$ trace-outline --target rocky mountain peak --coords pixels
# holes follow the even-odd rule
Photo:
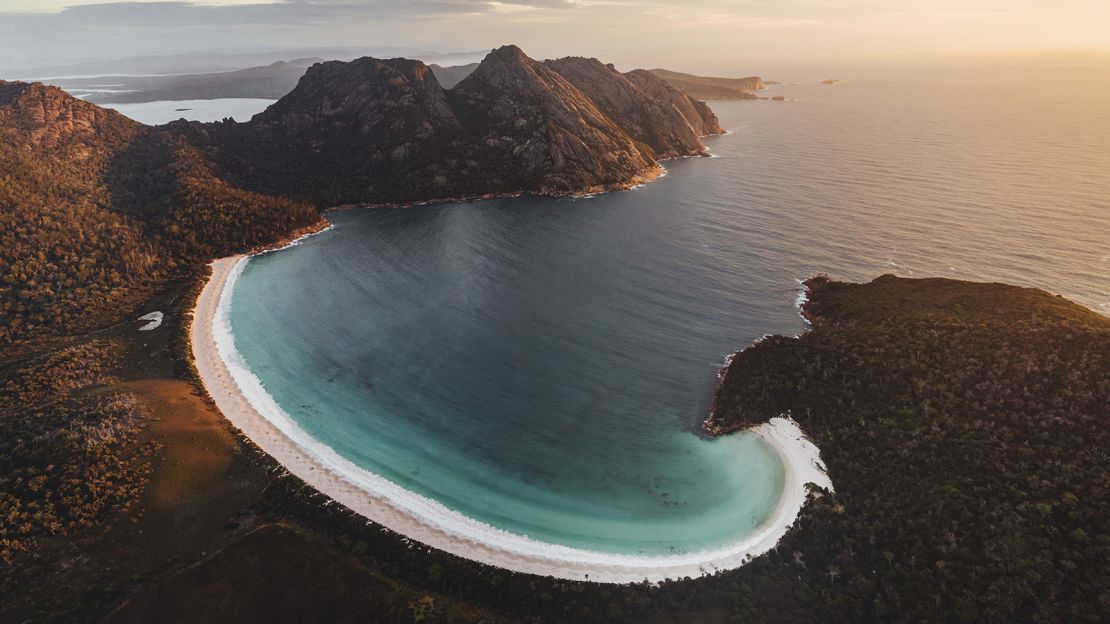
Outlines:
[[[698,138],[699,133],[668,101],[661,101],[645,93],[611,65],[604,64],[595,58],[567,57],[544,62],[592,100],[600,110],[637,141],[645,146],[656,159],[703,154],[704,147]]]
[[[637,69],[625,74],[629,81],[634,84],[646,95],[671,106],[683,116],[698,136],[705,136],[725,133],[717,117],[708,105],[701,101],[693,98],[673,86],[649,70]]]
[[[498,63],[513,63],[526,64],[535,61],[526,55],[522,49],[515,45],[511,44],[507,44],[493,50],[486,56],[483,62]]]
[[[569,192],[576,189],[609,187],[657,171],[653,158],[596,105],[593,100],[555,70],[528,57],[517,46],[505,46],[490,53],[474,71],[448,93],[452,106],[493,160],[506,163],[503,169],[511,184],[534,186],[538,179],[541,192]]]
[[[46,146],[88,140],[116,142],[126,140],[136,134],[144,126],[112,110],[102,108],[72,96],[60,88],[37,82],[33,83],[0,81],[0,128],[21,130],[32,143]]]
[[[291,92],[253,119],[259,125],[279,125],[293,130],[322,123],[355,128],[364,133],[401,121],[400,116],[432,119],[439,123],[453,123],[453,118],[442,89],[427,66],[419,61],[404,59],[380,59],[365,57],[349,62],[329,61],[312,65]]]

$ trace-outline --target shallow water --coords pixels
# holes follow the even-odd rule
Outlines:
[[[932,78],[780,86],[771,91],[797,101],[714,104],[730,135],[707,140],[717,158],[672,161],[668,176],[637,190],[585,199],[522,198],[403,209],[353,211],[333,214],[334,229],[283,251],[252,258],[235,287],[231,317],[237,347],[273,397],[307,432],[359,465],[473,518],[538,540],[604,552],[656,554],[697,551],[738,541],[764,521],[778,500],[784,471],[772,449],[748,434],[707,441],[695,431],[707,408],[723,357],[766,333],[796,334],[805,328],[795,309],[799,279],[821,271],[843,279],[868,280],[882,273],[1004,281],[1048,289],[1106,313],[1110,304],[1110,119],[1106,83],[1092,83],[1063,97],[1008,83],[948,83]]]

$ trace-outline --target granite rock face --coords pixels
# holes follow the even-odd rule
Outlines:
[[[603,113],[593,101],[553,69],[528,57],[517,46],[505,46],[490,53],[476,70],[449,92],[450,100],[469,130],[486,166],[496,168],[508,187],[547,193],[601,190],[635,182],[654,173],[658,164],[617,123]]]
[[[206,124],[191,124],[189,131],[205,135],[195,140],[206,147],[221,170],[247,186],[327,204],[373,201],[403,201],[451,195],[448,184],[470,174],[464,164],[470,151],[462,126],[449,105],[444,92],[427,66],[415,60],[363,58],[348,62],[331,61],[312,66],[291,92],[247,123],[214,127]]]
[[[321,63],[310,68],[293,91],[246,124],[179,124],[179,130],[209,155],[221,173],[244,187],[330,205],[350,203],[395,203],[513,193],[568,194],[625,188],[659,175],[658,158],[703,154],[698,135],[721,132],[709,108],[656,80],[652,86],[663,98],[644,91],[625,76],[593,59],[564,59],[541,64],[515,46],[504,46],[492,52],[452,89],[443,90],[431,69],[418,61],[400,59]]]
[[[606,65],[597,60],[578,57],[568,57],[544,62],[556,71],[592,100],[599,109],[639,143],[648,147],[654,158],[668,158],[703,154],[705,150],[699,139],[701,124],[696,130],[679,111],[667,101],[658,99],[645,93],[611,65]]]
[[[363,58],[348,62],[331,61],[313,64],[289,93],[247,123],[178,121],[151,129],[49,86],[0,83],[0,103],[19,97],[28,135],[46,141],[52,136],[114,136],[130,150],[119,163],[158,163],[161,172],[187,161],[195,179],[210,178],[244,191],[308,202],[317,205],[404,203],[525,192],[554,195],[622,189],[653,178],[661,172],[657,159],[704,154],[699,136],[722,132],[710,109],[647,72],[623,74],[595,59],[568,58],[538,63],[511,44],[492,51],[452,89],[444,89],[431,68],[416,60]],[[143,183],[138,168],[116,169],[116,193],[135,205],[143,204],[152,185]],[[158,174],[155,179],[173,181],[175,176]],[[19,121],[10,119],[4,125],[16,127]]]
[[[648,70],[635,70],[625,74],[629,81],[636,85],[646,95],[662,102],[668,103],[683,116],[699,136],[715,135],[724,133],[724,129],[720,126],[718,118],[709,106],[703,102],[693,98],[671,85]]]
[[[73,97],[61,89],[39,83],[32,83],[0,81],[0,131],[20,133],[21,139],[40,147],[50,148],[66,144],[80,151],[81,143],[90,148],[106,143],[114,145],[125,143],[140,133],[144,126],[112,110],[102,108]]]

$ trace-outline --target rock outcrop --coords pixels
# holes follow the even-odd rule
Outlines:
[[[667,158],[703,154],[704,148],[699,139],[702,122],[696,128],[668,101],[648,95],[611,65],[606,65],[597,60],[578,57],[568,57],[544,62],[556,71],[592,100],[597,107],[635,140],[649,149],[654,158]]]
[[[449,98],[470,131],[487,167],[494,167],[506,188],[549,193],[602,190],[635,183],[655,174],[657,163],[617,123],[600,111],[595,103],[556,71],[528,57],[517,46],[505,46],[490,53],[476,70],[449,92]]]
[[[205,146],[220,169],[242,184],[267,191],[328,204],[374,201],[409,201],[424,198],[449,196],[447,175],[452,175],[456,187],[472,188],[459,180],[474,177],[465,164],[470,152],[469,141],[433,74],[421,61],[364,58],[349,62],[332,61],[311,66],[291,92],[246,124],[222,125],[190,124],[188,131],[204,136],[193,140]]]
[[[348,63],[332,62],[313,65],[290,93],[246,124],[177,123],[171,125],[205,153],[224,177],[249,189],[312,201],[322,206],[351,203],[397,203],[523,192],[558,195],[625,188],[658,175],[657,159],[704,153],[698,136],[722,132],[710,109],[652,77],[646,91],[629,78],[593,59],[562,59],[541,64],[511,45],[493,51],[453,89],[443,90],[431,69],[416,60],[363,58]]]
[[[0,329],[0,343],[59,330],[74,331],[125,310],[143,296],[147,284],[182,274],[207,259],[271,243],[319,224],[319,209],[346,203],[403,203],[528,192],[555,195],[627,188],[660,174],[659,158],[703,154],[699,136],[722,132],[710,109],[646,71],[622,74],[594,59],[570,58],[538,63],[513,45],[494,50],[453,88],[445,90],[427,65],[410,59],[368,59],[313,64],[288,94],[246,123],[177,121],[152,128],[43,84],[0,82],[0,275],[17,275],[24,286],[17,296],[0,284],[0,314],[16,319]]]
[[[715,135],[724,133],[716,116],[708,105],[682,92],[648,70],[634,70],[624,75],[647,95],[659,101],[669,104],[683,116],[699,136]]]
[[[44,148],[66,144],[80,151],[80,145],[85,143],[87,148],[105,148],[125,143],[141,132],[143,126],[113,110],[106,109],[73,97],[61,89],[39,83],[29,83],[0,81],[0,132],[18,134],[18,140]],[[70,152],[69,157],[77,157],[77,152]]]

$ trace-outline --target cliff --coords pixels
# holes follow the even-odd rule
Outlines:
[[[498,173],[497,190],[521,190],[545,193],[560,193],[618,188],[652,176],[658,168],[655,162],[617,123],[601,112],[593,101],[553,69],[528,57],[517,46],[505,46],[490,53],[477,69],[450,91],[450,100],[465,122],[482,154],[485,168],[493,167]]]
[[[721,132],[709,108],[658,82],[645,91],[626,77],[595,60],[567,59],[541,64],[513,45],[494,50],[452,89],[444,90],[430,68],[416,60],[367,58],[313,65],[290,93],[246,124],[176,124],[177,130],[199,147],[227,179],[257,191],[299,198],[324,206],[348,203],[391,203],[522,192],[561,194],[624,188],[657,175],[659,158],[700,154],[704,149],[697,136]]]
[[[698,139],[703,120],[696,120],[697,130],[667,99],[659,99],[646,93],[610,65],[606,65],[597,60],[578,57],[568,57],[563,59],[545,61],[545,65],[553,69],[593,101],[600,111],[611,119],[632,138],[649,149],[654,158],[665,158],[704,154],[704,147]]]
[[[681,114],[700,137],[725,133],[716,116],[708,105],[686,94],[647,70],[634,70],[624,75],[645,94],[663,103],[668,104]]]
[[[0,131],[8,135],[11,141],[17,141],[43,148],[68,144],[71,149],[83,143],[87,148],[110,149],[129,140],[141,131],[142,125],[112,110],[105,109],[73,97],[61,89],[39,83],[8,82],[0,80]],[[70,151],[65,154],[67,159],[96,157],[95,153],[79,154]]]
[[[728,78],[699,76],[663,69],[653,69],[649,71],[693,98],[700,100],[731,100],[758,99],[750,92],[766,88],[763,80],[758,77]]]

